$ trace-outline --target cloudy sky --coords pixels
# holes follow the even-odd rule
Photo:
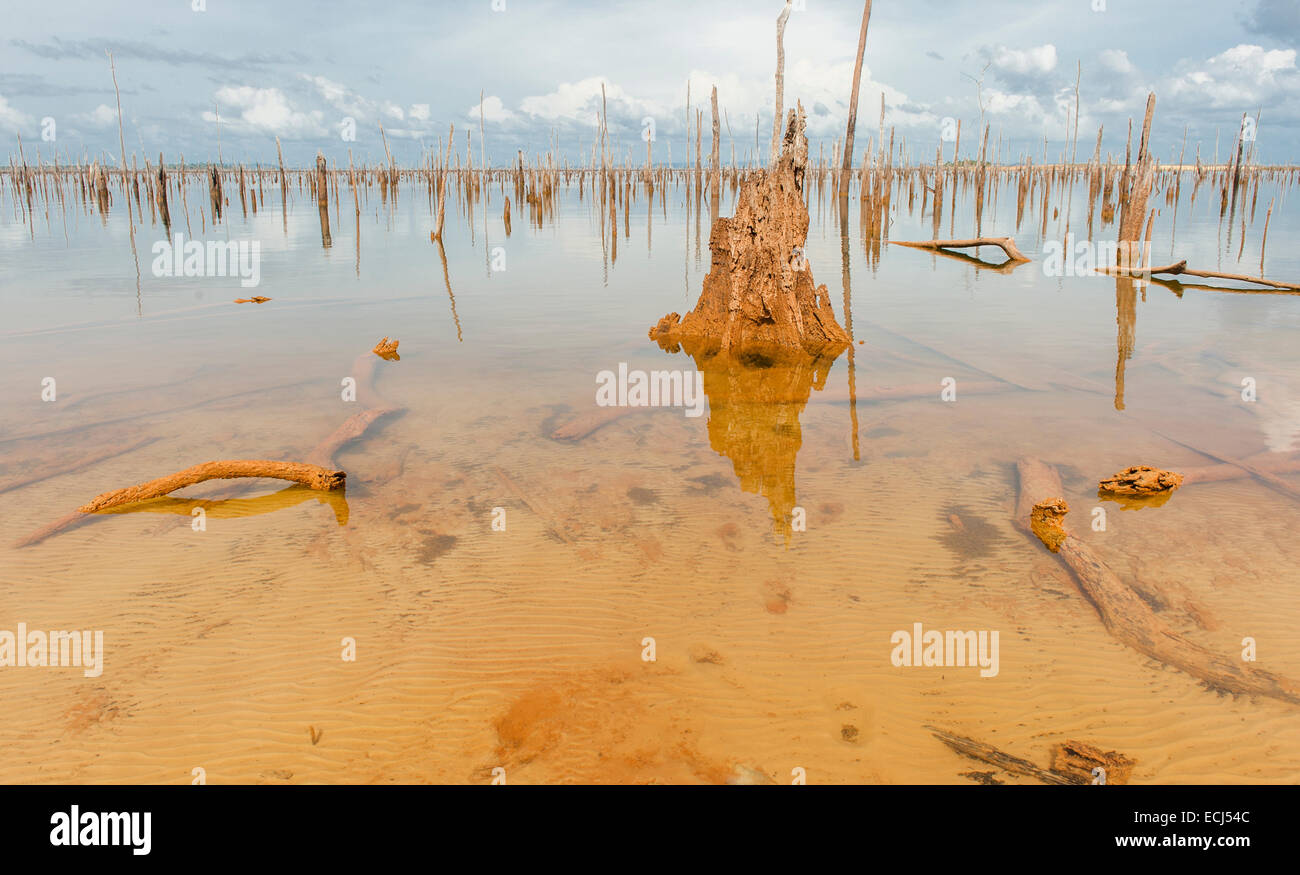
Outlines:
[[[616,154],[643,161],[645,119],[654,119],[656,160],[681,161],[686,147],[686,101],[705,110],[708,152],[708,89],[718,87],[724,161],[733,143],[739,160],[771,135],[776,19],[782,0],[580,0],[405,0],[248,2],[244,0],[62,0],[9,10],[0,39],[0,130],[15,153],[20,132],[28,155],[118,155],[117,113],[105,50],[115,53],[127,151],[207,162],[220,155],[227,161],[274,162],[277,135],[289,163],[306,162],[320,149],[333,160],[383,160],[380,123],[399,162],[414,162],[455,124],[459,152],[470,129],[477,164],[481,93],[488,157],[496,165],[546,150],[554,139],[570,161],[590,155],[603,82]],[[932,159],[948,119],[962,119],[963,155],[970,155],[981,111],[1012,154],[1061,155],[1081,63],[1080,160],[1091,155],[1098,125],[1105,124],[1104,150],[1122,154],[1129,116],[1140,119],[1148,90],[1157,94],[1154,152],[1164,161],[1175,159],[1187,127],[1189,162],[1199,142],[1204,160],[1229,151],[1243,112],[1261,113],[1257,144],[1262,161],[1300,162],[1300,0],[874,0],[857,129],[860,150],[877,130],[882,92],[887,120],[924,160]],[[812,148],[843,134],[862,6],[858,0],[797,0],[786,31],[786,103],[800,99],[808,111]]]

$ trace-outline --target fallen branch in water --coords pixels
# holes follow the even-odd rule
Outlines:
[[[985,246],[994,246],[1002,249],[1010,260],[1018,262],[1032,261],[1019,250],[1012,237],[997,238],[985,237],[976,238],[955,240],[907,241],[888,241],[893,244],[923,249],[936,250],[958,249]]]
[[[936,255],[973,265],[975,268],[1008,275],[1018,268],[1029,262],[1027,258],[1023,259],[1007,258],[999,263],[988,261],[973,255],[941,248],[932,248],[926,247]]]
[[[393,404],[379,395],[374,388],[375,371],[379,359],[370,354],[361,354],[354,360],[352,375],[356,382],[359,402],[367,408],[350,417],[314,448],[307,456],[308,462],[324,467],[337,467],[334,457],[342,447],[361,437],[379,419],[400,411],[401,407]]]
[[[261,460],[222,460],[203,463],[145,483],[104,493],[78,508],[78,512],[88,514],[114,507],[160,497],[182,488],[215,479],[262,478],[287,480],[318,490],[328,491],[343,488],[347,474],[340,470],[331,470],[307,463]]]
[[[1218,654],[1187,639],[1160,620],[1145,600],[1119,577],[1077,537],[1061,528],[1063,535],[1055,551],[1072,572],[1083,593],[1094,606],[1107,630],[1123,644],[1163,664],[1167,664],[1203,681],[1213,690],[1235,694],[1267,696],[1300,705],[1300,685],[1291,679],[1268,672]],[[1015,517],[1016,526],[1027,533],[1038,534],[1031,529],[1031,514],[1037,504],[1063,494],[1059,475],[1053,467],[1034,459],[1023,459],[1018,462],[1019,494]]]
[[[1281,290],[1300,290],[1300,284],[1275,281],[1261,277],[1212,271],[1190,270],[1185,259],[1175,263],[1159,267],[1098,267],[1097,272],[1115,276],[1129,276],[1143,279],[1158,275],[1182,276],[1243,282]]]
[[[561,522],[558,516],[536,496],[532,496],[521,487],[502,469],[498,466],[494,466],[493,470],[504,488],[515,497],[525,504],[550,532],[565,543],[571,545],[575,543],[575,539],[565,523]]]
[[[377,357],[368,353],[358,356],[353,365],[353,376],[357,383],[358,399],[368,408],[350,417],[311,451],[305,463],[262,460],[231,460],[205,463],[147,483],[102,494],[88,503],[17,542],[14,547],[21,548],[40,543],[48,538],[96,519],[95,512],[134,502],[159,497],[186,486],[213,479],[248,478],[269,478],[289,480],[321,491],[332,491],[344,487],[346,475],[334,462],[334,456],[343,446],[360,437],[378,420],[402,409],[379,396],[373,387]]]
[[[1072,775],[1041,768],[1029,761],[1006,753],[984,743],[931,726],[927,725],[932,734],[960,755],[995,766],[1009,773],[1035,778],[1043,783],[1051,785],[1078,785],[1088,783]]]
[[[1198,453],[1219,463],[1233,466],[1248,474],[1272,490],[1300,502],[1300,490],[1275,475],[1249,462],[1222,457],[1202,448],[1179,440],[1149,425],[1147,427],[1154,433],[1165,439]]]
[[[1233,463],[1220,464],[1191,468],[1183,468],[1184,485],[1240,479],[1257,476],[1252,470]],[[1271,474],[1300,472],[1300,459],[1284,458],[1265,458],[1249,467],[1259,470],[1264,470]],[[1244,461],[1251,462],[1256,457]],[[1265,453],[1270,456],[1275,454]]]

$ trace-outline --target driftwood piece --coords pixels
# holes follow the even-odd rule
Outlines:
[[[1028,258],[1021,260],[1008,257],[998,264],[966,253],[939,248],[940,249],[929,249],[934,255],[969,264],[980,270],[986,270],[1006,275],[1013,273],[1016,269],[1030,262]],[[892,243],[897,241],[886,241]]]
[[[1072,740],[1068,740],[1053,747],[1051,771],[1072,776],[1091,784],[1095,776],[1093,770],[1099,768],[1104,771],[1104,783],[1108,785],[1123,785],[1128,783],[1137,761],[1115,750],[1105,751],[1088,743]]]
[[[1249,275],[1210,271],[1195,270],[1188,268],[1185,259],[1172,264],[1158,267],[1145,267],[1135,266],[1130,268],[1116,267],[1097,267],[1098,272],[1112,275],[1145,278],[1158,275],[1173,276],[1183,276],[1210,279],[1219,279],[1265,286],[1272,289],[1291,291],[1300,289],[1300,283],[1282,282]]]
[[[1077,785],[1090,783],[1091,779],[1084,780],[1074,775],[1041,768],[1029,761],[1004,752],[976,740],[928,725],[925,728],[931,731],[934,736],[960,755],[995,766],[1007,772],[1037,779],[1043,783],[1053,785]]]
[[[391,341],[386,335],[376,345],[372,351],[374,354],[386,360],[400,360],[397,351],[400,341],[395,339]]]
[[[1070,509],[1062,497],[1054,497],[1035,503],[1030,512],[1030,529],[1053,553],[1058,552],[1067,535],[1063,525],[1064,519]]]
[[[1181,474],[1145,466],[1132,466],[1099,482],[1099,491],[1120,495],[1137,495],[1144,496],[1170,492],[1181,487],[1184,479]]]
[[[334,457],[341,447],[362,436],[375,421],[403,409],[378,395],[373,386],[377,361],[372,355],[362,354],[355,360],[352,374],[357,383],[358,400],[368,408],[350,417],[310,452],[306,463],[242,460],[208,463],[138,486],[103,494],[90,502],[32,533],[15,544],[17,548],[31,546],[63,532],[95,520],[95,511],[166,494],[190,483],[179,484],[163,491],[107,503],[108,498],[137,490],[143,493],[148,488],[161,488],[168,481],[206,469],[205,474],[212,470],[208,466],[224,466],[215,470],[269,471],[282,473],[238,473],[236,477],[270,477],[304,484],[312,488],[330,491],[343,487],[346,475],[334,464]],[[190,481],[196,483],[212,479],[223,479],[231,475],[219,473]],[[340,515],[340,509],[335,507],[336,516]]]
[[[110,508],[163,496],[182,488],[215,479],[264,478],[287,480],[319,490],[335,490],[345,486],[346,473],[340,470],[332,470],[306,463],[265,460],[224,460],[203,463],[145,483],[104,493],[78,508],[79,513],[89,514]]]
[[[1032,261],[1019,250],[1012,237],[995,238],[991,237],[982,237],[969,239],[951,240],[909,241],[888,241],[896,245],[932,250],[960,249],[987,246],[994,246],[1000,248],[1010,260],[1017,262],[1025,262]]]
[[[1160,620],[1145,600],[1132,588],[1126,584],[1078,537],[1067,532],[1056,552],[1072,572],[1083,593],[1094,606],[1107,630],[1123,644],[1161,663],[1172,666],[1204,682],[1213,690],[1235,694],[1267,696],[1300,705],[1300,683],[1216,653],[1187,639]],[[1034,534],[1030,521],[1033,508],[1040,500],[1038,496],[1062,495],[1060,477],[1054,468],[1038,460],[1025,458],[1017,464],[1020,481],[1015,523],[1023,531]]]
[[[234,303],[253,303],[260,304],[272,300],[271,298],[263,296],[254,296],[249,298],[244,298],[234,299]]]

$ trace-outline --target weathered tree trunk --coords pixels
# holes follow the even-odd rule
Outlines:
[[[158,209],[166,232],[170,236],[170,216],[168,204],[167,185],[167,175],[164,163],[163,154],[160,152],[157,176],[156,196]]]
[[[329,188],[326,159],[319,151],[316,161],[316,178],[317,198],[321,229],[323,248],[329,248],[332,244],[328,212]]]
[[[1154,179],[1154,162],[1149,151],[1149,138],[1155,102],[1155,94],[1151,92],[1148,96],[1136,164],[1126,182],[1125,197],[1121,212],[1118,240],[1118,266],[1122,268],[1133,268],[1139,265],[1141,257],[1136,244],[1140,240],[1144,221],[1146,217],[1146,204]]]
[[[686,339],[704,339],[717,344],[721,351],[765,350],[800,350],[813,355],[837,355],[851,342],[848,335],[835,318],[826,285],[816,286],[803,251],[810,219],[804,201],[804,183],[808,153],[802,106],[790,111],[781,157],[772,168],[755,172],[741,187],[735,216],[716,220],[709,239],[713,262],[696,307],[683,318],[676,313],[667,314],[649,333],[667,349]]]

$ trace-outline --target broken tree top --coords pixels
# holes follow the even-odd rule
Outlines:
[[[825,285],[815,286],[811,266],[802,253],[810,223],[803,193],[808,152],[803,107],[790,110],[781,153],[774,166],[743,181],[734,217],[717,218],[710,233],[711,267],[696,307],[682,318],[676,313],[667,314],[648,334],[666,347],[687,339],[716,340],[722,352],[767,349],[802,350],[813,355],[838,355],[851,341],[835,317]]]

